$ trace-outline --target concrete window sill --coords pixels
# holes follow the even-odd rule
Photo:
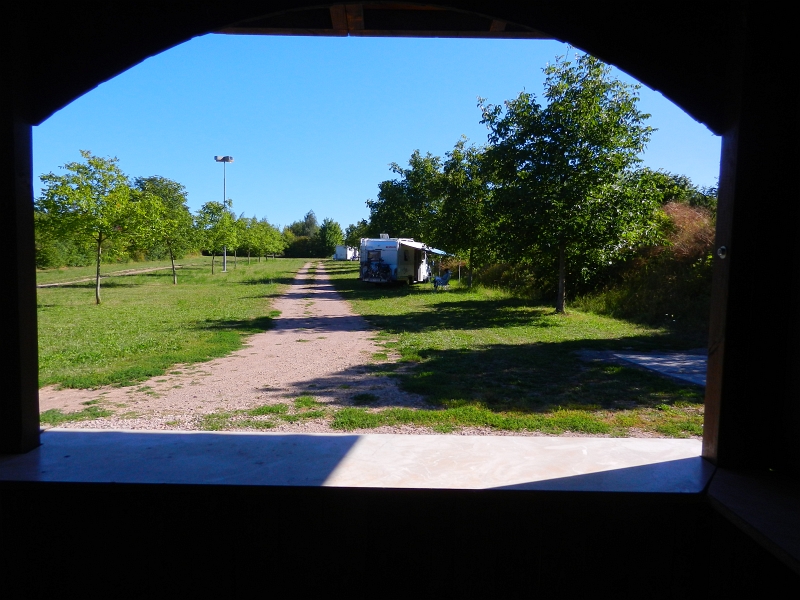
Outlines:
[[[698,440],[568,437],[355,434],[311,435],[268,433],[196,433],[119,431],[52,430],[41,433],[42,446],[24,455],[0,457],[0,482],[56,482],[184,484],[266,486],[320,486],[358,488],[477,489],[694,494],[703,493],[715,468],[700,457],[701,444]]]

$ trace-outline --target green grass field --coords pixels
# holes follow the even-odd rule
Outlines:
[[[649,372],[589,358],[601,351],[680,350],[703,345],[702,335],[693,337],[572,309],[566,316],[499,290],[480,288],[469,290],[452,281],[450,291],[434,292],[431,285],[378,286],[357,281],[357,263],[323,261],[338,290],[374,327],[385,350],[374,355],[373,372],[395,376],[400,386],[427,399],[429,409],[411,409],[383,405],[380,396],[368,393],[354,393],[351,407],[327,407],[308,395],[284,404],[204,415],[203,429],[269,429],[280,423],[324,418],[336,430],[370,429],[386,425],[413,425],[445,433],[469,426],[501,430],[624,436],[641,432],[675,437],[702,436],[702,389],[675,382]],[[306,260],[272,260],[260,263],[239,261],[238,268],[210,276],[210,258],[196,258],[179,272],[179,286],[172,286],[170,270],[108,278],[103,281],[103,305],[94,305],[93,282],[39,289],[40,383],[83,388],[107,384],[126,385],[165,373],[175,364],[197,362],[227,354],[242,346],[243,337],[271,327],[270,299],[278,295]],[[104,417],[103,407],[92,406],[68,416],[54,410],[42,416],[43,422],[54,424]],[[39,274],[42,279],[68,281],[87,276],[78,269]],[[137,263],[123,268],[152,268],[154,263]],[[399,356],[399,361],[386,360],[389,355]]]
[[[397,369],[398,365],[381,365],[378,369],[393,371],[403,389],[420,394],[436,408],[419,412],[406,409],[354,408],[336,414],[333,425],[343,430],[397,424],[426,425],[445,432],[457,427],[478,426],[509,430],[532,430],[554,433],[573,431],[594,434],[631,435],[633,429],[678,437],[702,435],[703,393],[699,387],[672,381],[653,373],[606,362],[581,359],[582,351],[681,350],[703,345],[702,332],[694,337],[641,326],[616,319],[573,310],[558,316],[550,306],[537,305],[499,290],[477,288],[470,290],[452,281],[450,291],[435,293],[430,285],[388,287],[365,284],[356,279],[357,264],[330,261],[326,265],[338,290],[377,330],[388,352],[398,352],[402,362],[413,364],[412,369]]]
[[[37,285],[45,285],[55,283],[74,281],[85,278],[94,278],[96,273],[96,265],[80,267],[66,267],[55,269],[37,270]],[[101,264],[101,277],[103,278],[120,274],[133,269],[168,269],[172,266],[169,260],[156,261]],[[194,256],[176,261],[176,265],[192,267],[208,264],[210,269],[210,257]]]
[[[271,326],[270,299],[278,295],[305,261],[301,259],[282,259],[257,262],[239,258],[237,268],[230,259],[227,273],[222,273],[220,262],[214,277],[210,273],[210,257],[198,257],[181,262],[187,266],[179,271],[177,286],[173,285],[171,272],[167,270],[104,279],[101,284],[103,304],[94,305],[94,281],[38,290],[38,310],[40,385],[56,384],[66,387],[88,388],[106,384],[126,385],[162,374],[174,364],[198,362],[225,355],[242,346],[243,336],[265,330]],[[38,282],[70,281],[84,277],[86,268],[37,272]],[[115,265],[109,270],[142,269],[164,266],[163,261],[158,263],[138,263]]]

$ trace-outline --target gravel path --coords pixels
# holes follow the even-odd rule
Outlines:
[[[321,263],[317,265],[315,275],[310,275],[307,262],[284,294],[273,302],[272,309],[281,311],[273,329],[248,338],[246,346],[228,356],[204,363],[176,367],[167,375],[154,378],[136,386],[124,388],[108,387],[91,390],[57,390],[51,386],[40,390],[40,410],[57,409],[70,413],[84,409],[87,402],[96,401],[96,405],[115,411],[113,416],[68,424],[70,428],[159,429],[189,430],[201,428],[204,415],[282,403],[289,404],[298,396],[311,395],[318,402],[336,407],[351,406],[354,394],[371,393],[381,398],[375,406],[425,406],[421,398],[401,391],[392,378],[375,374],[373,354],[386,351],[374,341],[375,334],[363,318],[353,313],[348,303],[335,291]],[[277,423],[271,431],[330,432],[329,423],[323,418]],[[415,428],[384,428],[393,432],[427,433]]]

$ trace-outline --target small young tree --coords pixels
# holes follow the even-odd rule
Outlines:
[[[335,251],[337,245],[341,245],[345,239],[340,224],[329,218],[325,218],[317,233],[316,237],[319,255],[323,257],[330,257]]]
[[[236,269],[238,265],[238,254],[240,249],[248,251],[248,265],[249,263],[249,240],[250,234],[249,227],[250,221],[241,213],[238,218],[234,218],[234,226],[236,242],[232,247],[234,254],[234,269]]]
[[[133,234],[153,217],[149,213],[155,204],[148,201],[133,202],[127,177],[118,166],[118,158],[103,158],[92,155],[90,151],[80,150],[84,162],[71,162],[61,167],[67,172],[62,175],[46,174],[39,177],[45,186],[40,197],[35,204],[36,210],[47,215],[42,221],[58,237],[73,237],[91,240],[95,249],[96,279],[95,290],[96,304],[101,304],[100,281],[101,255],[105,244],[115,239]]]
[[[171,262],[173,278],[173,284],[177,285],[177,275],[174,258],[182,256],[195,246],[193,220],[187,204],[186,191],[182,184],[160,176],[136,177],[134,184],[136,189],[145,194],[149,194],[159,199],[163,207],[162,213],[158,219],[154,219],[149,225],[153,240],[167,248]]]
[[[204,204],[196,216],[196,227],[204,249],[210,252],[212,256],[211,271],[214,275],[215,258],[218,253],[222,252],[223,248],[232,246],[236,244],[236,229],[234,216],[224,204],[212,201]]]
[[[244,217],[244,213],[242,213],[237,221],[239,227],[238,242],[238,247],[247,252],[248,265],[250,265],[251,253],[255,250],[257,250],[259,233],[258,228],[258,221],[255,216],[248,218]]]
[[[257,236],[259,255],[278,254],[283,252],[287,245],[285,238],[278,229],[270,224],[265,217],[257,223],[258,238]]]

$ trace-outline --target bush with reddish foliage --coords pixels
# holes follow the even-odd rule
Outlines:
[[[664,244],[643,248],[622,266],[614,281],[609,283],[602,291],[579,298],[573,305],[593,311],[652,324],[666,324],[705,333],[709,319],[713,244],[715,223],[713,215],[708,209],[679,202],[669,202],[662,207],[668,219],[665,223]]]

